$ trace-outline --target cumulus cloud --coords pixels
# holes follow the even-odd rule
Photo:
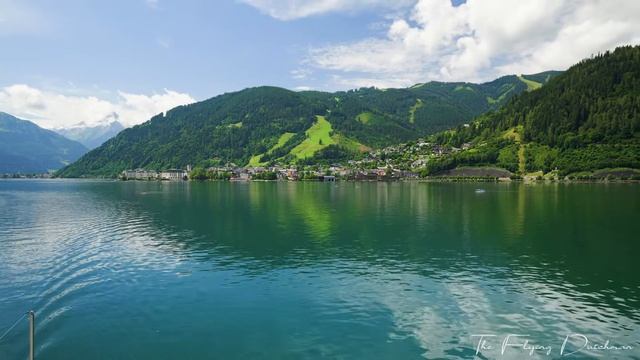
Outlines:
[[[601,0],[470,0],[459,6],[440,0],[419,0],[408,16],[394,19],[388,26],[385,37],[364,39],[353,43],[337,44],[311,49],[306,63],[314,67],[332,71],[339,84],[405,86],[429,80],[455,80],[474,81],[487,80],[504,74],[537,72],[553,69],[563,69],[590,55],[627,44],[638,44],[640,40],[640,1],[634,0],[605,1]]]
[[[384,9],[399,9],[413,4],[417,0],[290,0],[286,1],[278,0],[239,0],[258,9],[268,15],[280,20],[292,20],[331,12],[344,11],[355,11],[365,9],[379,8]]]
[[[56,128],[67,127],[82,123],[86,125],[96,125],[118,119],[126,126],[130,126],[144,122],[153,116],[166,111],[177,106],[196,102],[189,94],[181,93],[165,89],[162,93],[150,95],[135,94],[119,91],[116,100],[112,101],[91,96],[72,96],[39,89],[23,84],[15,84],[0,89],[0,111],[6,112],[21,118],[30,120],[45,128]]]

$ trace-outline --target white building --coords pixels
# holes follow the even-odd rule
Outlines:
[[[166,170],[162,170],[160,173],[160,179],[162,180],[166,180],[175,181],[184,180],[188,178],[188,174],[185,170],[177,169],[170,169]]]
[[[122,176],[126,179],[137,180],[153,180],[158,178],[158,173],[155,171],[148,170],[142,169],[138,168],[140,169],[130,170],[126,170],[122,172]]]

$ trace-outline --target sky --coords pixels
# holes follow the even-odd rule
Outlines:
[[[331,91],[370,86],[383,88],[408,86],[433,80],[483,82],[508,74],[527,74],[553,69],[562,70],[582,59],[620,45],[640,44],[640,0],[404,0],[0,0],[0,110],[49,128],[102,124],[117,119],[127,126],[142,123],[154,115],[175,107],[252,86],[271,85],[297,90],[313,89]]]

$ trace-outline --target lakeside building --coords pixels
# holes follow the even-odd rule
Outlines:
[[[160,179],[163,180],[175,181],[182,180],[188,180],[188,173],[186,170],[176,169],[167,169],[169,170],[164,170],[160,172]]]
[[[46,173],[4,173],[0,174],[0,178],[5,179],[36,179],[34,178],[41,179],[48,179],[53,178],[53,172],[48,172]]]
[[[154,180],[158,179],[158,173],[155,171],[148,170],[142,169],[136,169],[132,170],[124,170],[122,173],[122,177],[126,179],[139,180]]]
[[[417,178],[418,174],[413,172],[394,168],[390,165],[370,168],[363,166],[359,168],[347,167],[337,164],[332,164],[327,167],[312,167],[305,170],[290,166],[286,167],[277,165],[266,167],[233,167],[228,164],[226,166],[210,167],[206,169],[207,177],[211,179],[225,179],[237,181],[249,181],[253,179],[268,179],[284,181],[314,180],[330,182],[341,180],[360,180],[375,181],[409,179]],[[169,169],[160,171],[148,170],[139,168],[132,170],[126,170],[121,173],[122,180],[153,180],[174,181],[189,180],[190,174],[189,170],[175,169]],[[258,176],[266,173],[272,173],[265,176]],[[354,162],[352,166],[358,162]]]
[[[133,170],[125,170],[121,173],[121,177],[126,180],[167,180],[171,181],[186,180],[188,179],[188,173],[186,170],[176,169],[172,169],[160,171],[160,172],[152,170],[140,169],[135,169]]]

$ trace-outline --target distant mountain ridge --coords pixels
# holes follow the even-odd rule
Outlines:
[[[83,124],[65,128],[54,129],[54,131],[64,136],[69,139],[80,142],[89,149],[93,149],[101,145],[106,141],[115,136],[125,128],[119,121],[115,120],[105,124],[100,124],[92,126],[88,126]]]
[[[280,88],[264,86],[225,94],[200,102],[175,108],[140,125],[127,129],[84,156],[78,161],[59,172],[60,176],[70,177],[89,176],[115,176],[124,169],[137,168],[161,169],[184,166],[188,164],[205,166],[231,162],[241,165],[261,165],[273,162],[297,162],[320,156],[325,152],[338,152],[353,153],[413,139],[462,124],[485,112],[499,108],[516,95],[541,85],[559,72],[547,72],[539,74],[520,76],[505,76],[484,84],[431,82],[401,89],[383,89],[369,88],[331,93],[315,91],[296,92]]]
[[[50,130],[44,129],[29,121],[20,119],[6,113],[0,112],[0,173],[40,173],[58,169],[76,160],[88,150],[85,146],[75,141],[66,138]]]

